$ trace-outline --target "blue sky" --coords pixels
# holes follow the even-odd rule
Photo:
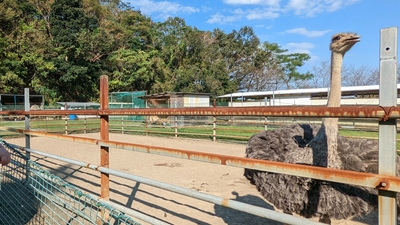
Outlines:
[[[214,0],[194,1],[172,0],[167,1],[149,0],[123,0],[154,20],[162,22],[169,17],[179,17],[185,19],[187,25],[203,30],[211,30],[218,28],[228,33],[234,30],[238,30],[244,26],[251,26],[262,42],[266,41],[279,44],[283,48],[293,52],[307,53],[312,57],[301,70],[309,70],[315,65],[319,65],[320,61],[330,60],[329,42],[333,34],[340,32],[355,32],[361,36],[361,42],[357,43],[354,48],[345,55],[344,64],[357,66],[367,66],[373,69],[379,67],[379,43],[380,29],[390,27],[400,27],[400,2],[396,0],[264,0]]]

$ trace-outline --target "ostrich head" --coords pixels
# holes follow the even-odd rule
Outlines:
[[[360,41],[359,38],[361,37],[354,33],[338,33],[340,34],[335,34],[332,38],[330,46],[330,50],[334,52],[339,53],[344,55],[347,51],[351,49],[351,48],[355,43]]]

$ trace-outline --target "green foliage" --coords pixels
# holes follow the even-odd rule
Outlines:
[[[149,90],[153,84],[154,80],[152,68],[153,64],[151,55],[155,52],[145,52],[141,50],[136,51],[129,49],[121,49],[120,51],[114,52],[110,59],[110,61],[117,65],[117,69],[113,72],[112,76],[113,78],[110,83],[110,87],[115,91],[134,91]]]
[[[305,81],[310,79],[314,76],[310,72],[305,73],[300,73],[296,70],[305,64],[303,63],[311,58],[308,54],[300,53],[287,53],[288,50],[282,49],[276,43],[272,43],[264,42],[263,47],[273,58],[276,63],[276,79],[278,83],[283,83],[286,88],[290,89],[294,87],[298,88],[299,81]]]
[[[52,4],[50,16],[50,27],[52,54],[48,59],[53,61],[56,70],[49,74],[48,79],[42,80],[42,83],[49,88],[49,92],[56,92],[57,94],[70,101],[86,101],[91,100],[96,92],[99,80],[101,64],[97,63],[101,53],[102,46],[98,42],[103,40],[100,31],[96,29],[99,27],[98,20],[95,16],[85,14],[82,1],[78,0],[57,0]]]
[[[310,73],[302,74],[297,71],[310,56],[303,54],[289,54],[276,44],[261,43],[251,27],[246,27],[226,33],[218,29],[211,31],[202,31],[187,25],[182,18],[170,18],[161,23],[156,23],[120,0],[2,0],[0,4],[0,93],[22,93],[24,88],[29,87],[32,94],[43,94],[49,104],[59,101],[96,101],[99,95],[99,77],[104,74],[109,76],[110,91],[145,91],[152,93],[172,91],[177,92],[193,92],[210,93],[215,96],[240,90],[258,91],[276,88],[273,84],[280,83],[291,89],[294,83],[311,78]]]

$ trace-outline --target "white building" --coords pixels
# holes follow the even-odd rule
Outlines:
[[[251,92],[238,92],[219,96],[216,98],[226,98],[229,102],[229,106],[239,107],[262,106],[283,106],[306,105],[326,105],[327,102],[328,88],[314,88],[312,89],[279,90],[273,91]],[[363,86],[341,87],[342,93],[341,105],[379,105],[379,85],[372,85],[370,86]],[[399,91],[400,84],[398,84],[397,88]],[[396,103],[400,103],[399,97]]]

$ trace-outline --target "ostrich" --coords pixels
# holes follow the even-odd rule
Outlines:
[[[332,168],[374,173],[378,173],[378,142],[369,140],[350,140],[338,135],[338,118],[324,118],[320,127],[306,124],[289,126],[279,129],[264,131],[254,135],[250,138],[246,147],[246,157],[251,158],[291,163],[311,165]],[[341,219],[364,215],[375,209],[378,203],[376,190],[372,188],[322,181],[288,175],[245,169],[244,175],[255,185],[263,197],[279,209],[290,214],[295,213],[308,218],[315,216],[320,218],[320,222],[330,223],[330,218]],[[331,53],[331,82],[328,99],[327,107],[340,107],[341,91],[341,71],[343,55],[359,41],[360,36],[350,33],[340,33],[333,36],[330,46]],[[396,163],[399,164],[399,158]]]

